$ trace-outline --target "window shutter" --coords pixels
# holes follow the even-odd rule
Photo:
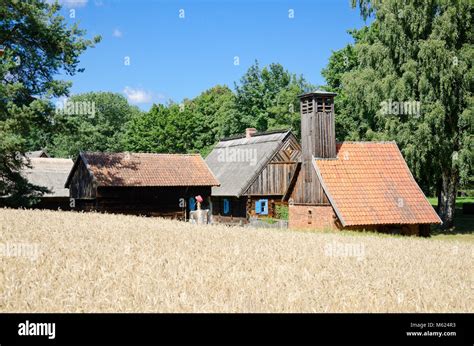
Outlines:
[[[188,202],[189,208],[190,211],[194,211],[196,208],[196,203],[194,198],[192,197],[189,198],[189,204]]]
[[[260,214],[262,210],[261,200],[257,200],[255,206],[255,210],[256,214]]]

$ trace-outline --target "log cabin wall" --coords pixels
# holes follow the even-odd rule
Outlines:
[[[71,181],[71,197],[75,199],[75,205],[73,210],[92,211],[137,215],[169,217],[170,218],[187,218],[189,215],[188,204],[189,198],[201,195],[205,202],[202,203],[202,210],[209,207],[208,199],[211,194],[211,187],[135,187],[131,186],[109,187],[96,187],[88,172],[81,161]]]
[[[39,202],[36,203],[31,206],[32,209],[41,209],[56,210],[61,209],[59,210],[67,211],[71,210],[69,197],[52,197],[44,196],[40,198]]]
[[[202,210],[210,208],[211,188],[219,184],[200,155],[147,154],[143,153],[80,153],[66,182],[66,186],[70,188],[70,196],[74,202],[73,210],[94,211],[127,214],[170,217],[175,218],[188,218],[190,210],[195,210],[197,206],[195,197],[199,195],[204,199],[201,205]]]
[[[257,196],[250,196],[247,200],[247,212],[249,217],[262,217],[279,218],[277,210],[277,206],[288,206],[287,202],[282,201],[282,195],[278,195],[276,196],[265,196],[261,197]],[[268,215],[258,215],[256,212],[256,202],[262,199],[268,199]]]
[[[211,191],[211,187],[98,187],[97,196],[96,210],[102,212],[166,217],[177,218],[189,217],[189,207],[188,203],[189,199],[199,195],[203,197],[204,201],[201,206],[203,210],[209,208],[208,201]]]
[[[246,211],[247,197],[244,196],[239,198],[231,196],[227,197],[223,197],[219,196],[220,197],[212,197],[212,211],[213,215],[230,216],[232,215],[236,217],[246,217]],[[229,204],[229,211],[226,213],[224,210],[224,205],[226,199]]]
[[[220,197],[214,196],[211,198],[212,204],[212,208],[211,206],[213,222],[232,224],[247,223],[247,212],[246,208],[247,204],[247,197],[245,196],[239,197],[239,198],[231,196],[226,197],[218,196]],[[224,209],[224,203],[228,203],[229,210],[228,208],[227,214]],[[226,199],[229,202],[225,202]]]

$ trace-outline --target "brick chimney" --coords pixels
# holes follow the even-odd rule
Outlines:
[[[247,139],[251,137],[257,133],[257,130],[254,128],[246,128],[245,134]]]

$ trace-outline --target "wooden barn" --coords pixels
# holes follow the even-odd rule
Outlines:
[[[56,209],[69,210],[69,190],[63,186],[67,179],[73,165],[72,159],[52,158],[45,156],[44,152],[35,152],[39,155],[34,156],[30,156],[30,167],[25,167],[22,171],[22,173],[29,183],[39,186],[47,188],[49,191],[43,195],[38,203],[33,206],[34,208],[43,209]]]
[[[74,202],[74,208],[78,210],[165,217],[179,219],[188,219],[189,211],[195,209],[196,205],[195,196],[203,197],[202,209],[208,208],[212,187],[220,185],[218,181],[209,169],[200,155],[194,154],[185,155],[175,154],[119,153],[97,153],[85,152],[80,154],[75,162],[65,185],[70,189],[70,196]]]
[[[391,233],[429,235],[430,224],[438,224],[442,222],[417,184],[395,142],[348,142],[336,143],[334,103],[335,93],[319,91],[301,95],[302,167],[289,196],[289,226],[294,228],[327,229],[360,229],[373,230]]]
[[[298,173],[301,148],[297,139],[289,130],[257,133],[255,129],[247,129],[245,135],[232,137],[221,140],[207,157],[206,162],[213,173],[222,185],[212,188],[212,213],[214,222],[233,223],[246,223],[250,217],[275,217],[276,207],[280,204],[285,204],[284,198]]]

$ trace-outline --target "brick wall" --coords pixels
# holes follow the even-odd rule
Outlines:
[[[331,206],[315,206],[293,205],[289,205],[289,228],[304,229],[338,229],[335,223],[335,215],[333,210]]]
[[[293,205],[289,205],[289,228],[300,229],[311,229],[315,230],[334,229],[342,229],[334,222],[337,220],[334,212],[331,206],[315,206]],[[360,226],[347,227],[343,229],[358,231],[362,230],[375,232],[379,232],[391,234],[412,235],[423,235],[425,236],[429,234],[429,226],[411,225],[378,225],[364,226],[360,225]],[[424,226],[427,230],[421,230]]]

